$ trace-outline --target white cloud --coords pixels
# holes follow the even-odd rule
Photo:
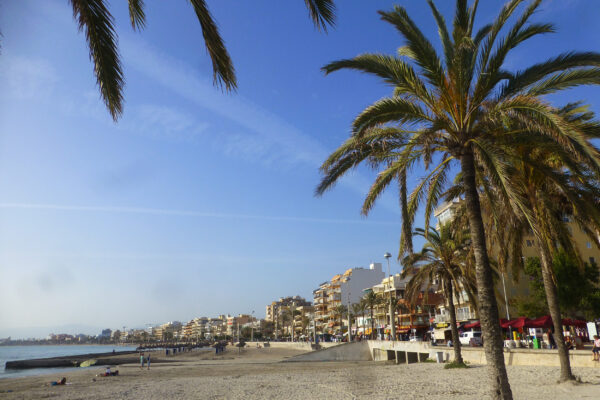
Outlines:
[[[265,164],[277,164],[278,168],[284,168],[294,165],[301,164],[317,170],[329,152],[322,144],[278,116],[238,94],[224,94],[213,86],[210,80],[198,77],[198,73],[188,65],[157,50],[141,39],[130,35],[126,35],[121,38],[121,44],[124,61],[128,67],[139,72],[194,104],[236,123],[241,127],[240,131],[233,134],[218,132],[218,146],[227,154]],[[345,177],[341,183],[362,195],[366,195],[370,182],[359,174],[355,173]],[[392,212],[398,212],[397,200],[383,194],[378,203]]]
[[[0,203],[0,209],[30,209],[59,211],[90,212],[122,213],[131,214],[163,215],[185,217],[228,219],[264,220],[277,221],[297,222],[320,223],[349,224],[365,224],[396,225],[396,222],[378,221],[366,219],[337,219],[321,218],[286,216],[276,216],[244,214],[204,212],[188,210],[166,209],[135,207],[116,207],[94,206],[67,205],[51,204],[15,203]]]
[[[23,99],[38,98],[43,98],[49,96],[52,92],[54,87],[58,81],[58,75],[52,66],[47,60],[38,58],[31,58],[19,56],[12,56],[7,54],[3,54],[0,70],[0,77],[5,85],[8,93],[17,98]]]

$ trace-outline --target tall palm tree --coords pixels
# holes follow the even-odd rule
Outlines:
[[[479,170],[501,187],[503,199],[523,208],[523,204],[507,184],[507,153],[524,141],[533,147],[539,141],[548,141],[571,152],[572,156],[594,165],[594,173],[600,172],[600,161],[595,147],[583,138],[579,129],[558,114],[556,109],[543,99],[545,95],[579,85],[600,83],[600,54],[589,52],[569,52],[519,71],[511,72],[504,62],[511,50],[537,35],[554,32],[554,25],[528,22],[543,0],[510,0],[503,6],[495,20],[473,32],[478,0],[469,6],[467,0],[458,0],[451,34],[444,19],[432,0],[427,0],[437,24],[443,51],[441,57],[402,6],[388,12],[380,11],[381,18],[393,25],[407,42],[395,55],[367,54],[330,63],[323,68],[326,74],[342,69],[354,69],[377,76],[394,88],[393,95],[376,101],[357,116],[352,125],[352,137],[369,136],[374,129],[390,123],[407,134],[404,142],[388,150],[396,156],[378,175],[363,204],[363,212],[368,212],[382,192],[402,172],[417,166],[425,169],[426,175],[417,185],[410,196],[408,210],[413,214],[425,199],[425,226],[444,189],[450,175],[459,168],[475,262],[479,313],[482,327],[487,365],[490,371],[493,398],[511,399],[512,395],[504,362],[503,345],[491,265],[488,255],[476,175]],[[317,191],[321,194],[353,166],[342,164],[343,154],[333,153],[322,167],[324,178]],[[512,133],[520,136],[521,142],[497,141],[493,133],[511,126],[514,121],[527,125],[527,135],[522,131]],[[505,25],[521,3],[529,3],[509,28]]]
[[[347,307],[341,304],[340,304],[335,307],[334,306],[333,312],[332,314],[335,319],[339,319],[340,334],[343,335],[343,317],[347,312]]]
[[[513,208],[509,203],[499,202],[495,193],[499,189],[487,186],[488,182],[482,182],[486,189],[482,195],[483,204],[489,209],[490,222],[494,231],[502,231],[512,238],[513,244],[506,249],[514,262],[521,264],[523,235],[532,232],[538,245],[544,287],[549,310],[553,320],[555,335],[561,366],[561,380],[574,379],[570,366],[569,358],[562,331],[562,318],[557,296],[557,290],[551,262],[560,249],[579,261],[582,266],[584,262],[573,245],[572,234],[564,222],[565,215],[574,220],[593,243],[600,244],[597,234],[600,229],[600,220],[598,180],[593,177],[592,166],[572,160],[570,153],[561,148],[540,145],[534,149],[525,146],[516,152],[520,155],[512,164],[509,170],[511,190],[521,196],[531,214],[525,214],[518,208]],[[572,103],[560,109],[559,114],[568,121],[577,125],[583,136],[588,139],[597,138],[600,131],[600,122],[593,119],[594,115],[579,103]]]
[[[456,363],[464,364],[461,352],[461,346],[456,321],[456,312],[453,297],[463,290],[470,292],[472,285],[467,280],[467,275],[465,266],[470,250],[470,241],[467,233],[447,224],[441,226],[439,232],[429,227],[429,232],[419,228],[414,232],[418,235],[427,239],[421,251],[408,256],[403,260],[403,264],[408,267],[415,268],[415,272],[407,285],[406,296],[414,305],[419,295],[423,291],[425,301],[429,291],[435,282],[439,282],[449,311],[452,339]]]
[[[355,331],[358,332],[358,315],[362,316],[363,326],[364,329],[364,317],[366,309],[366,305],[362,299],[357,303],[352,304],[352,312],[355,318],[357,330]]]
[[[374,292],[375,291],[369,290],[363,298],[366,308],[370,311],[371,333],[371,339],[375,339],[374,320],[374,309],[379,306],[383,304],[383,299]]]
[[[94,66],[94,71],[101,96],[113,119],[117,121],[123,111],[123,93],[125,82],[117,43],[118,40],[114,25],[114,18],[109,9],[107,0],[69,0],[73,10],[73,16],[77,23],[80,31],[84,31],[88,45],[90,57]],[[205,0],[189,0],[201,27],[204,43],[212,62],[214,83],[228,91],[236,90],[237,81],[232,61]],[[304,0],[311,19],[317,29],[326,31],[328,26],[333,26],[335,19],[335,6],[333,0]],[[139,31],[145,27],[146,23],[145,7],[144,0],[128,0],[130,21],[133,29]]]

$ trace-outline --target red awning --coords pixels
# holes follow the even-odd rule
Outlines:
[[[550,328],[553,326],[553,322],[551,317],[549,316],[543,316],[538,318],[531,320],[528,321],[525,326],[527,327],[534,328]]]
[[[567,326],[575,326],[581,328],[585,328],[587,323],[586,321],[580,320],[563,319],[562,321],[562,325]]]
[[[528,318],[524,317],[520,317],[516,319],[503,322],[501,320],[501,327],[507,329],[510,327],[515,328],[521,328],[525,327],[526,323],[526,322],[530,321]]]
[[[466,329],[479,328],[481,327],[480,321],[475,321],[475,322],[464,325],[465,330]]]

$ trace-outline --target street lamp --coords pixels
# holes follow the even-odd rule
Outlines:
[[[351,325],[351,317],[350,290],[350,286],[348,282],[352,279],[349,276],[346,280],[347,288],[348,288],[347,297],[347,306],[348,326],[348,332],[347,330],[348,336],[348,342],[352,342]]]
[[[253,337],[254,329],[254,315],[255,311],[253,310],[251,314],[251,321],[250,319],[251,325],[251,342],[255,341],[253,340],[254,336]]]
[[[295,310],[296,312],[295,302],[292,302],[291,321],[291,341],[294,342],[295,324]]]
[[[396,340],[395,323],[394,319],[395,319],[393,302],[391,288],[391,282],[390,263],[390,259],[392,255],[388,252],[384,253],[384,258],[386,258],[388,266],[388,287],[390,294],[389,308],[390,320],[390,325],[391,337],[394,342]]]

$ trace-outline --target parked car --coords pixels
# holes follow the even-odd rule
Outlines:
[[[409,338],[409,342],[423,342],[422,337],[414,335],[411,335]]]
[[[467,332],[464,332],[459,334],[459,338],[461,345],[472,345],[481,346],[482,344],[482,333],[479,331],[471,331]]]

